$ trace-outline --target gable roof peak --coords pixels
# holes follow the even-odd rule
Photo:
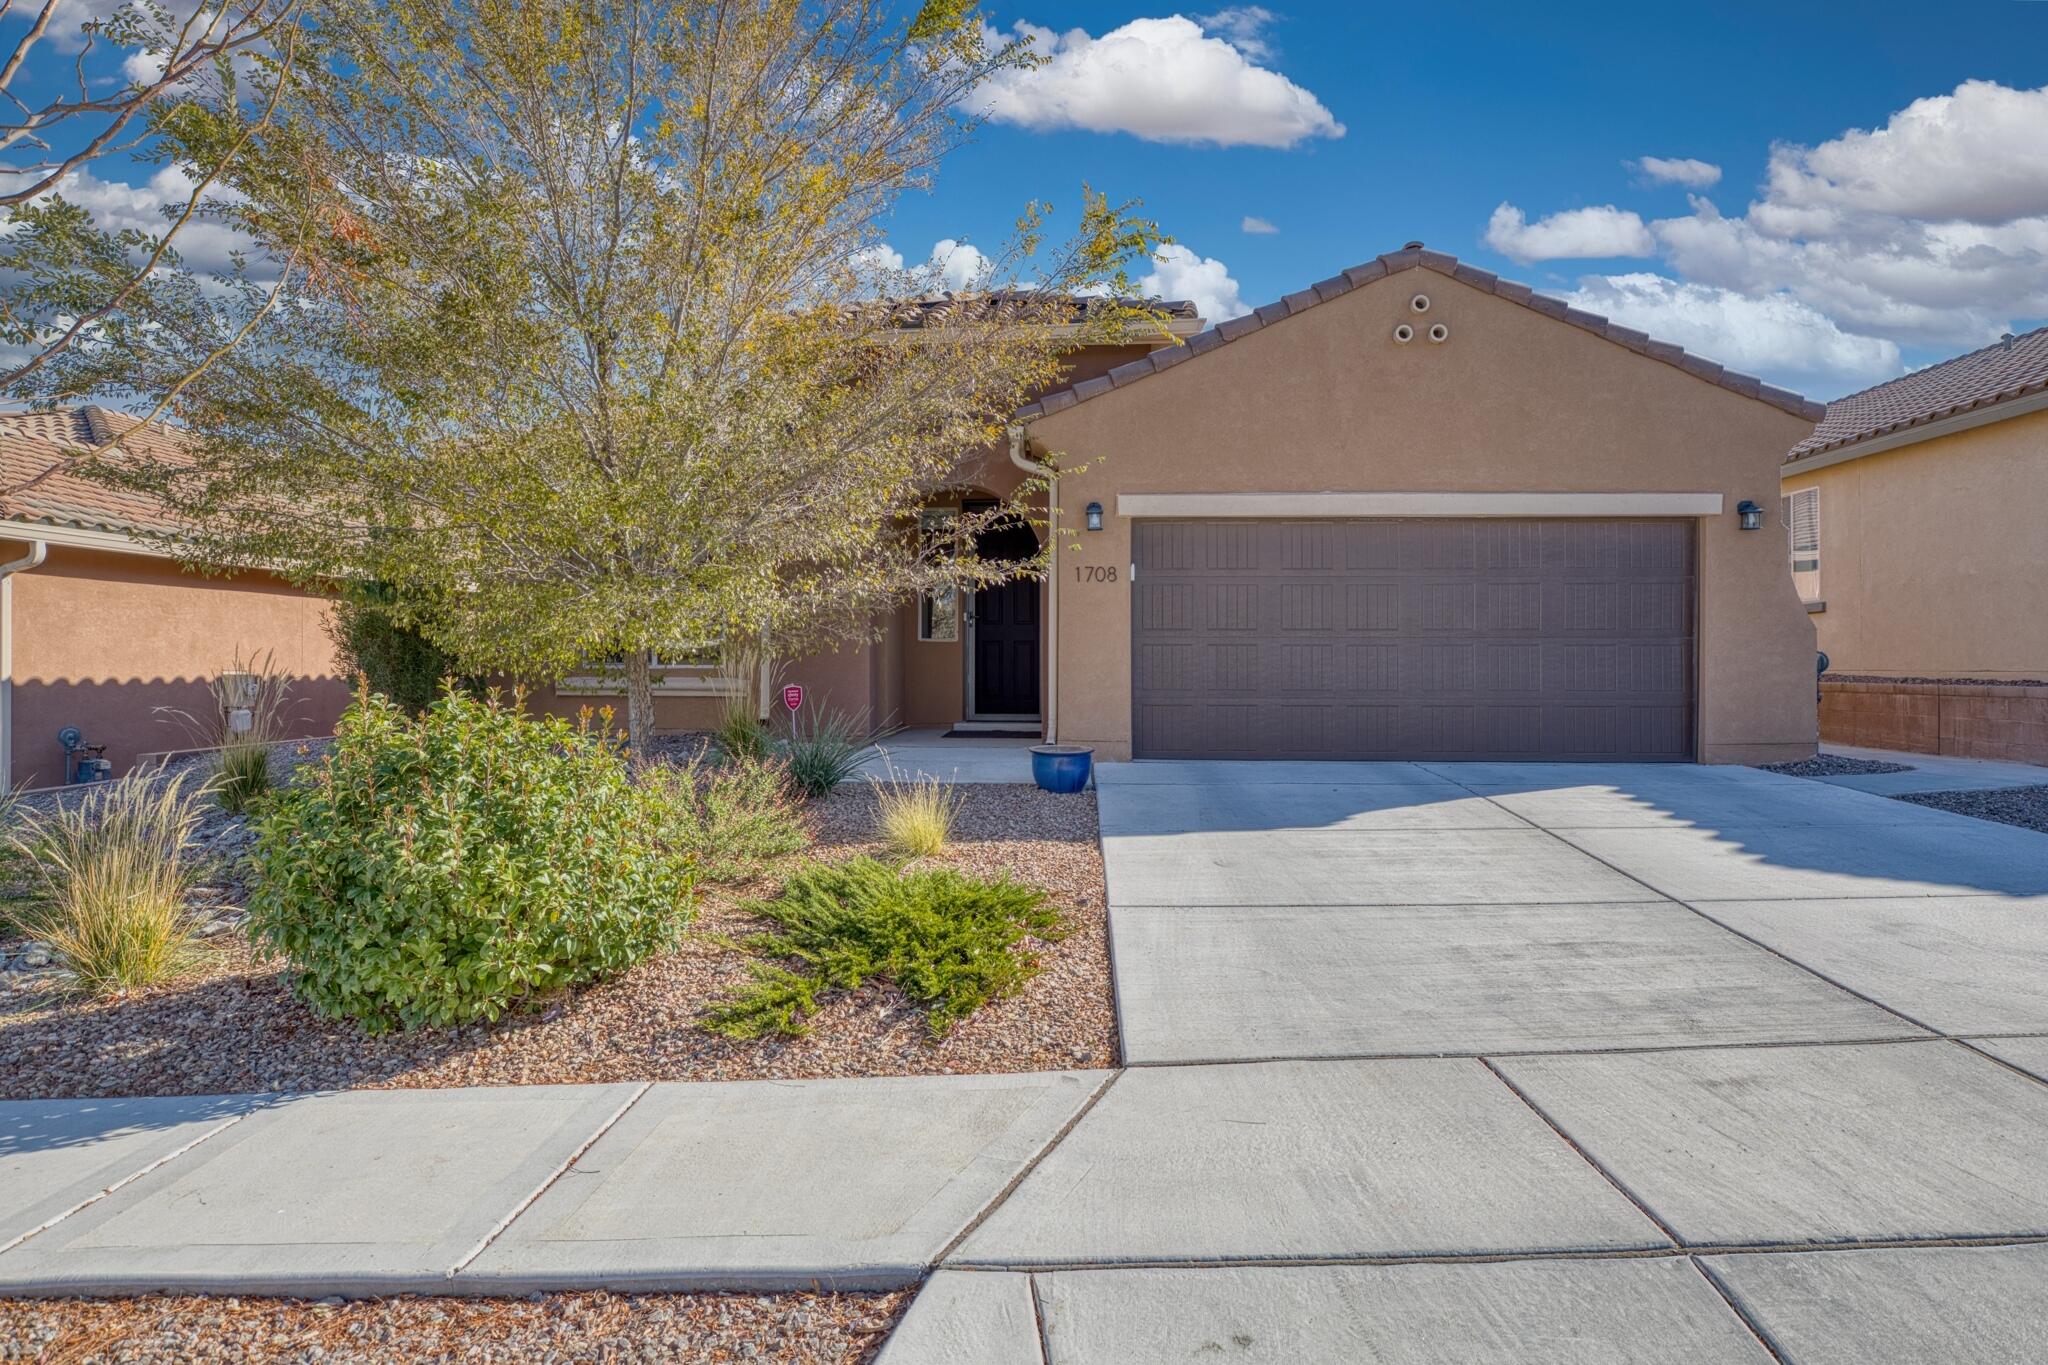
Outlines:
[[[1429,270],[1591,332],[1635,352],[1677,366],[1706,381],[1769,404],[1810,421],[1819,421],[1827,411],[1822,404],[1686,352],[1683,348],[1575,308],[1558,298],[1536,293],[1532,287],[1461,262],[1457,257],[1411,243],[1188,339],[1182,346],[1162,348],[1111,370],[1094,381],[1049,393],[1017,410],[1017,420],[1027,422],[1159,372],[1364,285],[1410,269]]]

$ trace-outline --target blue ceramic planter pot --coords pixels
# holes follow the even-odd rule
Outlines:
[[[1033,777],[1038,786],[1049,792],[1064,794],[1079,793],[1088,787],[1092,774],[1092,748],[1078,745],[1044,744],[1031,747]]]

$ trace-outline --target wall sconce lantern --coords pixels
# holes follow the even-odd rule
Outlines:
[[[1745,499],[1738,506],[1737,511],[1740,521],[1740,529],[1744,531],[1762,530],[1764,510],[1757,502]]]
[[[1085,508],[1085,519],[1086,529],[1091,532],[1100,532],[1103,528],[1103,508],[1101,502],[1090,502]]]

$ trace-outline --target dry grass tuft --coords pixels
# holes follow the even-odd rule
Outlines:
[[[902,857],[915,859],[934,856],[946,849],[961,801],[953,786],[929,777],[908,781],[893,777],[887,784],[872,778],[876,792],[879,830],[891,849]]]
[[[23,809],[8,840],[24,861],[34,898],[11,916],[22,932],[47,944],[87,990],[100,994],[163,982],[189,966],[194,958],[197,926],[186,902],[201,873],[191,852],[204,790],[187,790],[183,774],[166,780],[141,769],[77,801],[47,812]]]

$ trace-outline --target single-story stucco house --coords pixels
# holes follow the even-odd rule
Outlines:
[[[1020,729],[1121,757],[1775,761],[1810,755],[1816,746],[1814,628],[1794,589],[1771,513],[1784,451],[1811,432],[1821,406],[1417,246],[1390,254],[1179,344],[1084,353],[1074,383],[1023,408],[1010,450],[979,454],[929,512],[1008,493],[1035,461],[1063,466],[1050,519],[1066,536],[1050,577],[908,608],[878,626],[878,641],[779,668],[817,701],[885,723]],[[672,670],[669,728],[706,718],[716,670]],[[566,706],[602,689],[592,678],[549,704]]]
[[[1790,449],[1781,472],[1781,505],[1794,575],[1832,669],[1822,688],[1821,735],[1832,742],[2048,763],[2048,517],[2048,327],[2022,334],[1835,401],[1813,433]]]
[[[141,755],[194,747],[188,730],[156,710],[168,706],[202,716],[217,706],[209,683],[240,658],[269,654],[278,669],[295,677],[290,716],[294,734],[328,734],[349,694],[326,629],[327,603],[265,573],[208,578],[188,571],[143,537],[167,526],[154,502],[79,478],[68,471],[78,453],[114,440],[162,441],[164,436],[136,432],[134,421],[103,409],[87,407],[49,412],[0,412],[0,487],[8,490],[0,515],[0,783],[22,789],[61,785],[71,777],[58,733],[73,726],[122,773]]]

